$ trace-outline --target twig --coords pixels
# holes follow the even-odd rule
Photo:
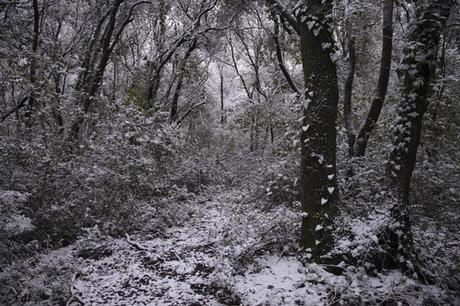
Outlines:
[[[9,291],[12,291],[17,297],[18,294],[14,287],[12,287],[1,285],[3,287],[7,289],[9,289]]]
[[[187,112],[183,114],[177,122],[176,124],[177,126],[180,125],[180,124],[192,111],[200,106],[205,104],[207,102],[205,101],[203,102],[201,102],[192,106],[191,107]]]
[[[77,294],[78,293],[74,291],[75,288],[73,284],[75,281],[77,277],[78,273],[77,273],[72,277],[70,289],[71,296],[69,300],[67,301],[66,306],[70,306],[70,305],[73,300],[77,300],[81,305],[85,305],[85,304]]]
[[[147,250],[147,248],[136,242],[131,240],[129,234],[127,233],[126,232],[125,236],[128,243],[129,244],[138,250],[143,251]]]

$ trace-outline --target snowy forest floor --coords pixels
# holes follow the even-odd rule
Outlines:
[[[296,244],[300,221],[299,209],[288,205],[266,206],[256,201],[245,181],[252,180],[259,172],[257,163],[247,163],[234,171],[238,180],[221,185],[210,185],[197,194],[193,193],[177,194],[154,205],[146,204],[144,214],[152,216],[151,223],[145,225],[143,231],[120,237],[105,236],[96,228],[89,229],[87,234],[69,246],[41,252],[25,260],[18,260],[0,273],[0,302],[10,305],[240,305],[426,305],[460,304],[458,293],[441,285],[424,285],[398,271],[385,271],[371,276],[361,267],[341,265],[342,274],[338,275],[328,272],[328,267],[308,262],[301,255]],[[366,243],[373,243],[372,234],[365,232],[356,237],[368,239],[359,247],[366,248]],[[357,224],[358,220],[347,221],[361,231],[367,224]],[[452,246],[453,254],[458,257],[458,248]],[[444,257],[451,255],[444,248]],[[440,258],[441,263],[449,258]]]
[[[180,220],[170,221],[175,224],[165,230],[150,234],[111,238],[93,231],[85,238],[70,246],[35,256],[24,262],[15,264],[12,269],[30,271],[19,281],[26,286],[33,284],[33,290],[41,290],[42,306],[56,303],[66,305],[278,305],[333,305],[343,300],[345,305],[378,303],[391,305],[400,300],[416,301],[431,295],[433,301],[455,301],[447,292],[435,286],[422,285],[398,272],[390,272],[371,277],[361,271],[349,269],[339,277],[326,271],[318,264],[302,264],[290,248],[276,248],[276,244],[292,229],[285,228],[286,221],[295,222],[297,215],[282,207],[270,210],[260,209],[244,201],[244,190],[214,186],[192,199],[179,199],[169,210],[180,214]],[[23,291],[20,300],[13,300],[15,288],[2,288],[4,293],[11,296],[9,303],[19,305],[37,305],[36,301],[30,300],[30,296],[38,293]],[[54,300],[58,295],[62,300]]]

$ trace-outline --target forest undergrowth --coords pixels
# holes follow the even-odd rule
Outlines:
[[[371,209],[368,202],[365,214],[349,198],[359,201],[359,194],[374,191],[363,188],[354,195],[345,196],[341,226],[337,230],[338,243],[336,249],[350,257],[335,266],[313,263],[300,252],[296,236],[300,222],[301,212],[289,171],[290,167],[285,163],[276,163],[272,158],[232,156],[222,161],[231,171],[225,171],[227,177],[224,183],[210,184],[195,192],[183,190],[161,200],[161,204],[155,206],[155,214],[148,210],[153,208],[146,204],[142,213],[152,217],[141,226],[142,230],[133,230],[117,236],[104,234],[97,225],[88,229],[74,242],[64,247],[43,250],[2,268],[0,275],[2,303],[10,305],[277,305],[436,305],[457,303],[458,269],[459,256],[457,242],[460,236],[454,219],[449,227],[440,226],[439,221],[426,215],[414,222],[414,234],[421,257],[430,259],[427,267],[438,275],[436,284],[426,285],[397,270],[372,271],[372,251],[378,247],[377,234],[386,221],[384,207]],[[346,182],[351,185],[374,172],[356,170],[357,174]],[[256,179],[261,168],[270,164],[272,172],[264,174],[268,181]],[[374,195],[377,203],[381,193]]]

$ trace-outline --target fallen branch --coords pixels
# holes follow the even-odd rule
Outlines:
[[[204,244],[194,245],[188,245],[186,248],[189,250],[197,250],[208,249],[213,249],[214,245],[222,241],[221,239],[217,239],[219,240],[212,241]]]
[[[73,284],[75,281],[77,277],[78,273],[77,273],[72,277],[70,289],[71,296],[69,300],[67,301],[66,306],[70,306],[72,301],[74,300],[78,301],[81,305],[85,305],[85,304],[77,294],[78,293],[74,291],[75,289],[74,285]]]
[[[127,233],[126,232],[125,236],[128,243],[129,244],[135,248],[136,249],[140,251],[144,251],[148,249],[147,248],[136,242],[131,240],[129,234]]]
[[[180,124],[192,111],[200,106],[205,104],[207,102],[205,101],[200,103],[199,103],[192,106],[186,113],[182,115],[178,121],[177,120],[176,125],[180,125]]]

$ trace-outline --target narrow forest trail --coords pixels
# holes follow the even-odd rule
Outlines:
[[[76,297],[86,304],[124,304],[128,305],[141,304],[174,305],[185,303],[193,304],[199,302],[204,305],[219,304],[217,295],[221,289],[210,285],[212,281],[210,274],[221,265],[226,265],[225,256],[230,249],[215,248],[215,244],[221,243],[224,238],[236,206],[230,204],[239,196],[237,192],[225,191],[216,188],[211,195],[209,192],[189,203],[184,202],[176,208],[185,215],[182,226],[175,226],[168,229],[157,238],[138,236],[114,240],[110,244],[111,255],[97,260],[89,259],[86,266],[82,270],[73,285]],[[231,299],[231,294],[227,297]]]
[[[271,305],[286,305],[295,304],[295,299],[305,300],[306,295],[311,294],[309,305],[317,305],[327,293],[325,287],[323,291],[312,288],[310,294],[304,285],[307,275],[295,258],[283,257],[276,255],[263,256],[253,262],[239,265],[252,251],[264,246],[266,237],[276,224],[286,216],[284,211],[275,211],[268,214],[253,208],[249,209],[242,201],[245,193],[237,188],[221,187],[212,187],[192,201],[181,203],[176,209],[186,216],[182,225],[169,228],[158,237],[134,236],[123,239],[114,239],[102,242],[103,248],[102,255],[84,259],[79,265],[81,269],[71,283],[73,297],[69,304],[102,305],[252,305],[266,301]]]

